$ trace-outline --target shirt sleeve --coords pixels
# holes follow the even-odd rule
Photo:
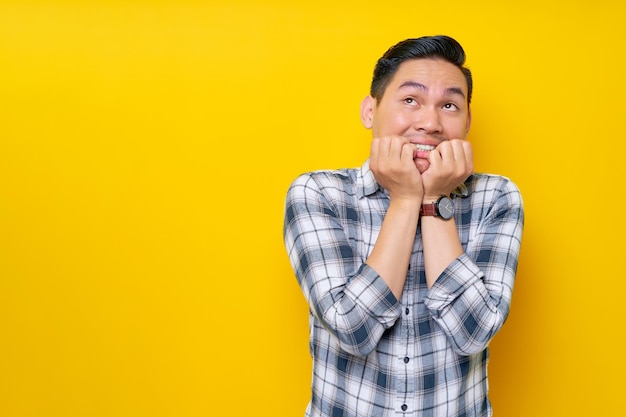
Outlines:
[[[493,193],[484,192],[479,195],[492,195],[493,201],[471,201],[476,210],[482,210],[488,213],[479,222],[475,234],[471,236],[465,252],[448,266],[433,284],[425,301],[426,306],[434,319],[442,328],[457,353],[465,355],[475,354],[485,349],[493,337],[503,325],[509,312],[522,237],[524,214],[522,199],[518,189],[509,179],[501,178],[505,183]]]
[[[381,277],[361,259],[346,232],[346,220],[339,217],[337,207],[345,202],[329,198],[316,180],[309,174],[305,174],[294,181],[288,190],[285,209],[284,238],[287,251],[300,286],[312,312],[327,330],[337,338],[342,349],[354,355],[366,355],[375,349],[385,330],[393,325],[400,315],[399,302]]]

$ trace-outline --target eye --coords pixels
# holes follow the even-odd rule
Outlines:
[[[459,107],[454,103],[447,103],[442,107],[446,110],[449,110],[454,111],[459,109]]]
[[[404,103],[410,105],[415,105],[417,103],[415,99],[411,97],[407,97],[403,99]]]

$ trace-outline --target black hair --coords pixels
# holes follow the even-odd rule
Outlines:
[[[418,38],[412,38],[400,42],[388,49],[382,57],[378,60],[374,70],[370,91],[370,95],[375,98],[378,103],[381,100],[388,85],[402,62],[412,59],[429,58],[440,58],[454,65],[461,70],[466,79],[468,90],[467,104],[470,104],[472,93],[472,76],[470,70],[463,66],[466,58],[465,53],[461,45],[454,39],[450,37],[442,35],[436,36],[426,36]]]

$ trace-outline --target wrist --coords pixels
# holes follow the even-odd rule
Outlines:
[[[431,203],[425,202],[421,205],[420,212],[420,216],[431,216],[439,218],[445,220],[449,220],[453,217],[454,213],[454,202],[447,196],[443,195],[438,197],[435,201]]]
[[[437,195],[425,195],[422,201],[422,204],[431,204],[436,202],[445,194],[439,194]]]
[[[411,211],[417,207],[418,211],[422,203],[422,199],[418,198],[400,197],[395,197],[390,199],[390,205],[401,207],[405,210]]]
[[[420,205],[423,200],[423,198],[419,196],[390,196],[390,201],[394,201],[403,204],[416,204]]]

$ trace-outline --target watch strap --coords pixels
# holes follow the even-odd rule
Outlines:
[[[420,213],[418,213],[422,216],[437,216],[436,207],[436,201],[435,203],[431,203],[423,204],[420,208]]]

